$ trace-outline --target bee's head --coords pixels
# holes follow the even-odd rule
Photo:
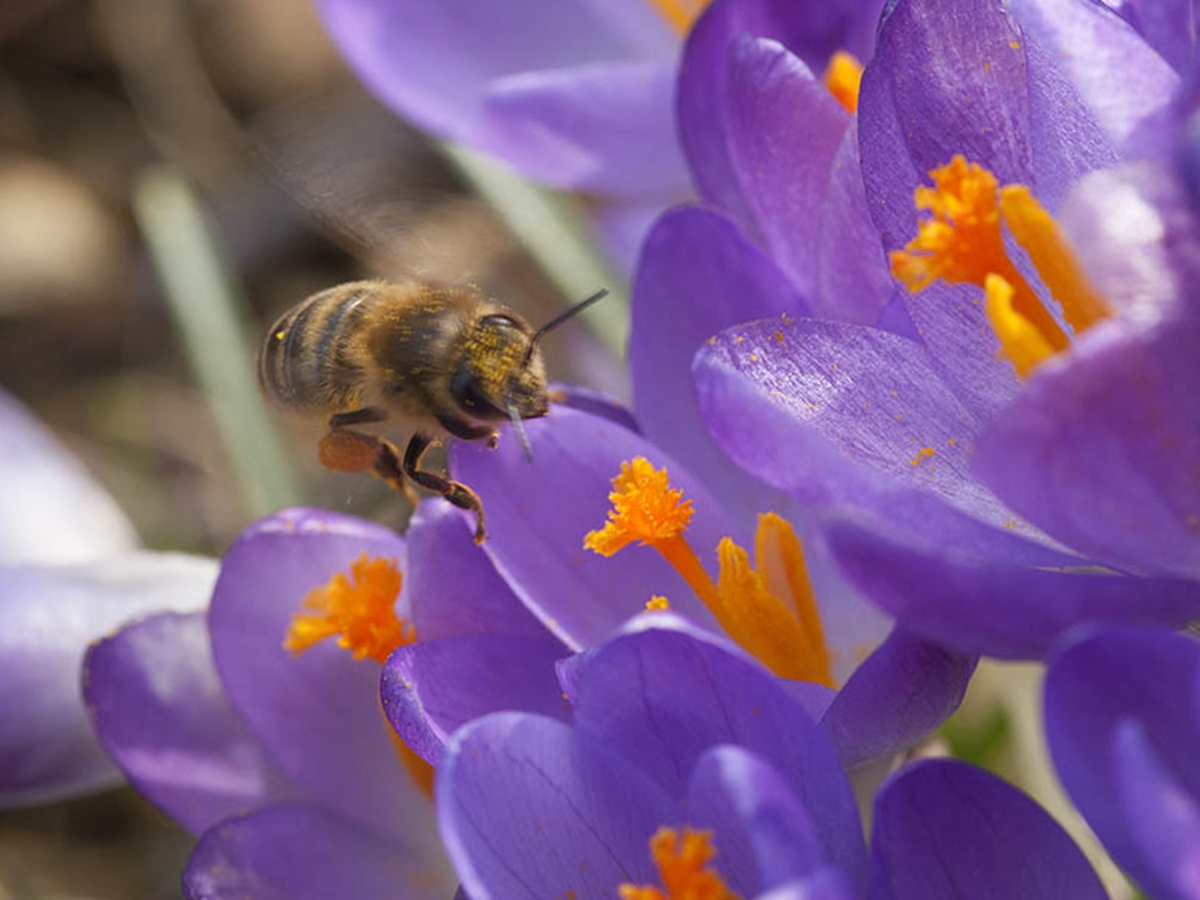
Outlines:
[[[490,421],[543,417],[550,411],[543,359],[535,343],[536,333],[524,321],[507,312],[483,314],[474,324],[467,338],[459,367],[451,376],[450,394],[456,404],[471,418]]]

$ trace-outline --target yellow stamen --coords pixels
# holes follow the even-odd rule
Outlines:
[[[349,577],[339,571],[325,585],[314,589],[304,597],[303,609],[311,611],[295,613],[284,641],[284,648],[297,655],[328,637],[338,636],[338,646],[351,651],[355,659],[369,658],[382,664],[393,650],[416,639],[414,628],[396,616],[395,605],[401,587],[401,576],[394,560],[371,559],[365,553],[351,564]]]
[[[1025,250],[1043,282],[1062,308],[1064,319],[1073,327],[1076,337],[1112,313],[1102,297],[1091,285],[1054,220],[1024,185],[1006,185],[1000,191],[1000,206],[1006,224],[1019,245]]]
[[[711,842],[712,832],[684,828],[681,836],[675,829],[663,826],[650,838],[650,848],[663,888],[623,884],[618,887],[619,900],[740,900],[709,865],[717,853]]]
[[[1009,258],[1005,249],[998,198],[998,181],[990,171],[956,154],[948,165],[931,171],[934,187],[919,186],[913,194],[917,209],[929,211],[930,217],[919,222],[917,235],[903,250],[891,253],[891,272],[915,294],[939,279],[954,283],[969,283],[983,287],[988,274],[1000,275],[1013,289],[1012,307],[1038,331],[1056,352],[1068,348],[1069,340]]]
[[[687,34],[693,22],[708,4],[708,0],[650,0],[651,4],[670,26],[680,35]]]
[[[822,80],[829,91],[850,113],[856,112],[863,69],[862,63],[850,53],[838,50],[831,57]]]
[[[622,464],[621,473],[613,479],[614,491],[609,495],[614,507],[603,530],[587,534],[583,546],[608,557],[636,541],[652,547],[676,568],[733,640],[780,677],[833,685],[829,655],[799,540],[785,520],[772,514],[761,517],[756,538],[757,570],[750,566],[748,554],[727,537],[717,546],[721,572],[715,584],[682,534],[692,515],[692,502],[682,500],[682,491],[670,488],[666,470],[656,470],[644,457]]]
[[[1054,355],[1055,351],[1035,327],[1015,310],[1013,304],[1013,289],[1002,277],[993,274],[988,276],[985,282],[985,310],[989,321],[1000,343],[1000,353],[1011,361],[1019,378],[1025,379],[1037,365]]]

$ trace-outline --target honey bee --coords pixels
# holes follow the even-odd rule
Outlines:
[[[498,423],[509,420],[528,457],[532,456],[522,421],[547,415],[551,398],[538,342],[547,332],[608,294],[602,289],[536,330],[516,313],[471,287],[362,281],[332,287],[307,298],[274,322],[262,346],[258,362],[259,381],[266,396],[281,409],[328,420],[328,431],[319,444],[319,457],[327,468],[342,471],[369,470],[413,498],[405,478],[476,516],[475,543],[482,543],[486,536],[481,500],[472,489],[444,474],[422,470],[419,463],[429,446],[450,436],[467,441],[485,440],[495,447]],[[413,432],[402,456],[392,442],[360,428],[382,423],[395,423]]]

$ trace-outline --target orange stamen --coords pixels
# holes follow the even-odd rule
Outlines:
[[[669,25],[680,35],[687,34],[692,24],[707,5],[708,0],[650,0],[651,4]]]
[[[335,574],[328,583],[309,592],[303,600],[303,611],[294,615],[284,641],[284,648],[295,654],[303,652],[326,638],[338,636],[338,646],[352,652],[354,659],[370,658],[382,665],[393,650],[416,639],[414,628],[396,616],[395,605],[401,587],[401,576],[394,560],[371,559],[365,553],[350,565],[350,578],[340,572]]]
[[[711,842],[712,832],[684,828],[681,836],[675,829],[663,826],[650,838],[650,848],[663,888],[625,884],[618,886],[619,900],[740,900],[709,865],[717,853]]]
[[[1039,365],[1055,353],[1042,334],[1026,319],[1015,310],[1013,302],[1013,289],[1001,276],[992,274],[985,280],[985,313],[1000,343],[1001,354],[1011,361],[1019,378],[1025,379]]]
[[[862,63],[850,53],[839,50],[832,55],[822,79],[829,92],[851,113],[856,113],[863,69]]]

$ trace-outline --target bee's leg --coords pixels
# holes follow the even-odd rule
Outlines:
[[[464,441],[476,441],[487,438],[489,448],[495,449],[497,434],[495,428],[488,426],[474,426],[462,420],[440,415],[436,419],[450,434]]]
[[[343,428],[330,430],[321,440],[318,448],[319,460],[327,470],[346,472],[359,472],[370,470],[393,488],[403,491],[409,502],[415,507],[420,500],[404,477],[398,450],[389,440]]]
[[[332,432],[353,425],[376,423],[385,421],[388,413],[377,407],[364,407],[359,409],[332,415],[329,421],[329,427]]]
[[[420,460],[433,440],[430,436],[418,432],[412,436],[405,451],[402,471],[420,486],[441,496],[454,505],[462,509],[475,512],[476,518],[476,528],[474,538],[476,544],[481,544],[486,536],[483,507],[478,495],[468,487],[443,475],[419,469]]]

